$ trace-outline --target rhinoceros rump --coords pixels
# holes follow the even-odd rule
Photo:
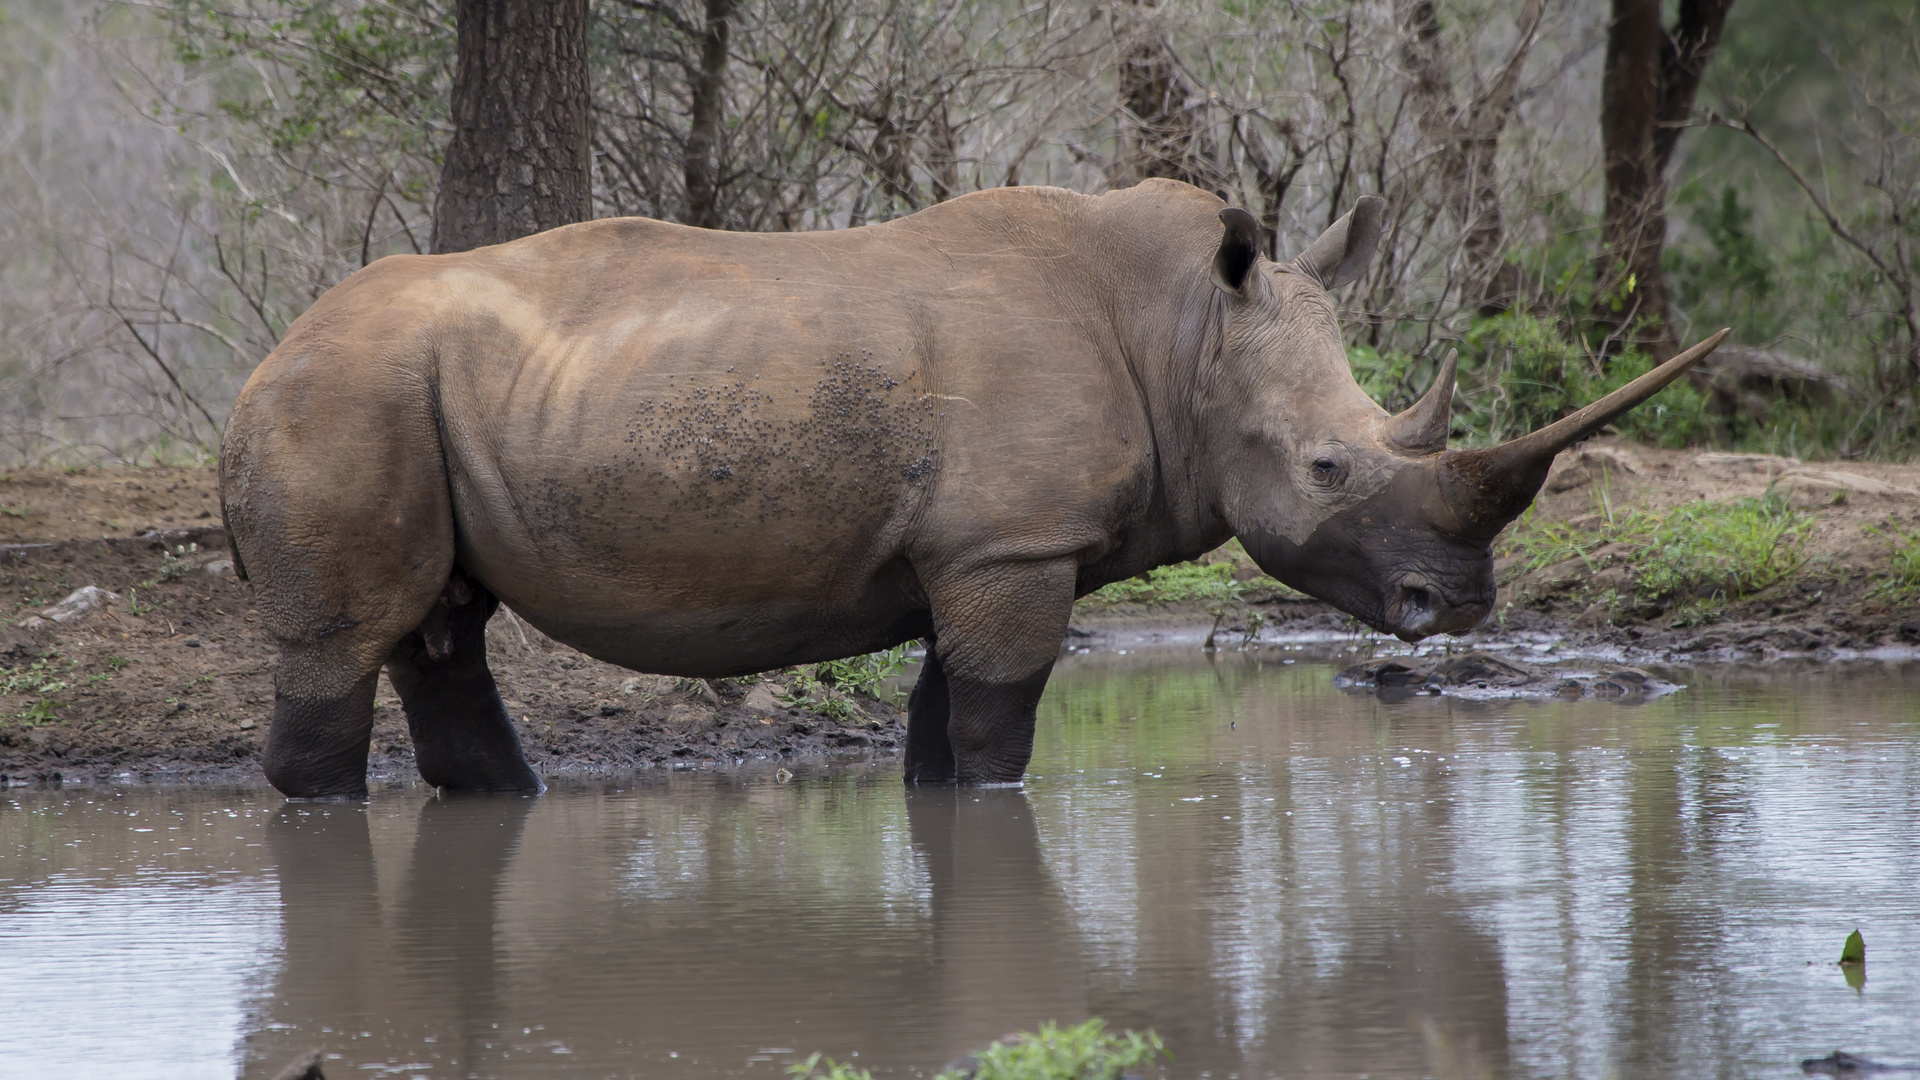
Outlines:
[[[538,790],[486,665],[483,628],[501,600],[557,640],[638,671],[717,678],[855,654],[926,636],[934,643],[909,706],[908,781],[1013,782],[1030,758],[1035,709],[1078,595],[1239,538],[1266,572],[1406,640],[1476,625],[1494,601],[1489,540],[1532,500],[1555,453],[1656,392],[1718,343],[1720,335],[1552,427],[1491,450],[1446,451],[1453,363],[1407,413],[1389,417],[1352,379],[1329,291],[1363,273],[1379,234],[1383,202],[1368,197],[1287,265],[1262,259],[1253,218],[1186,184],[1155,181],[1094,198],[1042,187],[983,191],[883,225],[833,232],[763,235],[714,232],[637,219],[595,221],[464,254],[381,259],[320,298],[253,375],[234,406],[222,450],[220,491],[237,558],[282,655],[264,768],[289,796],[362,796],[376,676],[384,665],[405,706],[423,778],[452,789]]]

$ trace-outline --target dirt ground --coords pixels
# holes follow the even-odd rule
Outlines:
[[[272,705],[273,644],[259,631],[249,586],[234,578],[209,471],[154,469],[114,473],[22,473],[0,479],[0,519],[13,528],[12,542],[0,546],[0,784],[124,779],[264,783],[256,764]],[[649,767],[724,767],[750,759],[858,757],[895,753],[904,737],[903,714],[891,703],[857,696],[845,721],[781,706],[779,678],[706,682],[641,675],[591,659],[549,639],[503,610],[487,630],[491,664],[530,760],[542,776],[616,772]],[[397,697],[383,676],[378,690],[370,774],[375,780],[406,781],[414,776],[411,746]],[[61,601],[90,586],[82,602],[61,610]]]
[[[88,471],[26,470],[0,475],[0,783],[123,778],[259,782],[257,761],[272,700],[273,646],[258,629],[249,587],[233,578],[211,470],[164,468]],[[1726,500],[1778,490],[1815,521],[1802,546],[1808,560],[1796,577],[1736,603],[1671,615],[1635,611],[1604,601],[1629,569],[1611,564],[1604,551],[1527,572],[1512,558],[1499,565],[1502,593],[1494,618],[1469,641],[1522,631],[1559,633],[1574,645],[1609,645],[1648,658],[1732,657],[1870,649],[1920,643],[1920,602],[1890,600],[1884,588],[1892,552],[1886,529],[1920,529],[1920,464],[1803,464],[1782,458],[1664,450],[1600,441],[1561,456],[1536,509],[1536,519],[1578,523],[1633,506],[1661,512],[1698,499]],[[664,767],[724,766],[751,758],[894,754],[905,736],[897,704],[865,698],[847,722],[780,707],[768,682],[729,679],[712,684],[632,674],[554,643],[504,610],[488,627],[490,658],[530,758],[543,775]],[[1307,598],[1257,595],[1224,618],[1223,628],[1247,626],[1249,614],[1275,629],[1352,627],[1351,620]],[[403,780],[414,773],[404,718],[383,677],[378,697],[372,768],[376,778]],[[1087,609],[1075,625],[1098,633],[1129,622],[1208,621],[1219,611],[1195,604],[1178,610]]]
[[[1807,463],[1766,455],[1664,450],[1601,440],[1561,456],[1536,505],[1537,520],[1592,526],[1610,509],[1616,514],[1633,507],[1662,513],[1699,500],[1722,502],[1776,492],[1809,517],[1811,527],[1798,546],[1805,563],[1791,577],[1736,601],[1652,611],[1612,595],[1629,594],[1633,568],[1624,554],[1601,546],[1578,558],[1531,570],[1509,557],[1498,568],[1502,595],[1491,630],[1557,630],[1578,641],[1611,643],[1651,657],[1704,656],[1763,659],[1774,654],[1858,651],[1920,643],[1920,596],[1898,597],[1886,588],[1892,569],[1895,533],[1920,530],[1920,465],[1866,462]]]

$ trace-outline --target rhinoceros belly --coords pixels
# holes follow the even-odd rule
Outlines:
[[[850,654],[925,632],[925,599],[901,553],[914,517],[938,474],[934,401],[913,364],[842,355],[825,361],[719,365],[719,359],[646,369],[522,374],[514,397],[499,403],[506,422],[450,424],[449,468],[461,562],[504,601],[551,636],[609,661],[647,671],[694,675],[731,674]]]

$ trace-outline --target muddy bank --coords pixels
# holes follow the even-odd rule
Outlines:
[[[272,671],[277,652],[259,629],[249,587],[234,578],[223,528],[175,528],[140,537],[57,541],[0,547],[0,783],[123,779],[263,783],[257,764],[272,703]],[[903,714],[891,704],[863,696],[851,698],[845,720],[782,706],[778,678],[705,682],[641,675],[593,660],[542,635],[504,610],[488,627],[489,658],[531,763],[546,777],[652,768],[725,767],[752,760],[871,756],[895,753],[904,736]],[[370,772],[375,781],[407,781],[416,777],[404,715],[384,675],[378,690]]]
[[[1575,537],[1571,557],[1541,562],[1506,538],[1495,544],[1501,601],[1481,630],[1428,647],[1604,657],[1624,664],[1759,661],[1782,656],[1840,656],[1920,646],[1920,594],[1894,589],[1899,537],[1920,529],[1920,466],[1879,463],[1808,465],[1782,458],[1658,450],[1602,442],[1562,455],[1529,521]],[[0,776],[9,782],[129,777],[261,782],[256,763],[270,707],[274,649],[258,628],[249,588],[233,578],[211,470],[169,467],[81,472],[39,470],[0,475]],[[711,684],[635,675],[556,644],[504,611],[488,628],[490,659],[535,768],[550,776],[651,767],[721,767],[746,760],[896,754],[904,735],[900,705],[863,697],[846,720],[782,706],[775,681],[731,680]],[[1792,573],[1735,599],[1652,601],[1636,590],[1633,552],[1608,538],[1604,522],[1630,510],[1665,515],[1690,504],[1757,497],[1772,492],[1799,514]],[[1119,650],[1158,643],[1187,648],[1303,647],[1330,658],[1406,651],[1328,606],[1288,590],[1251,583],[1228,599],[1114,603],[1091,597],[1076,610],[1067,650]],[[376,778],[401,781],[414,775],[404,718],[384,677],[378,695],[372,766]]]

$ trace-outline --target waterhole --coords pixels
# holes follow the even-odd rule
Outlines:
[[[1278,656],[1082,655],[1061,662],[1043,704],[1035,759],[1024,790],[903,789],[895,762],[665,774],[557,785],[545,797],[437,799],[426,788],[388,787],[364,805],[289,804],[269,791],[134,787],[0,792],[0,1076],[266,1077],[316,1047],[329,1077],[774,1077],[816,1050],[887,1076],[921,1076],[1009,1031],[1092,1017],[1161,1033],[1172,1055],[1166,1075],[1195,1077],[1785,1077],[1836,1047],[1883,1062],[1920,1062],[1920,667],[1864,664],[1670,672],[1685,690],[1644,704],[1380,699],[1332,687],[1333,667]],[[1833,962],[1856,927],[1866,942],[1865,980],[1857,988]]]

